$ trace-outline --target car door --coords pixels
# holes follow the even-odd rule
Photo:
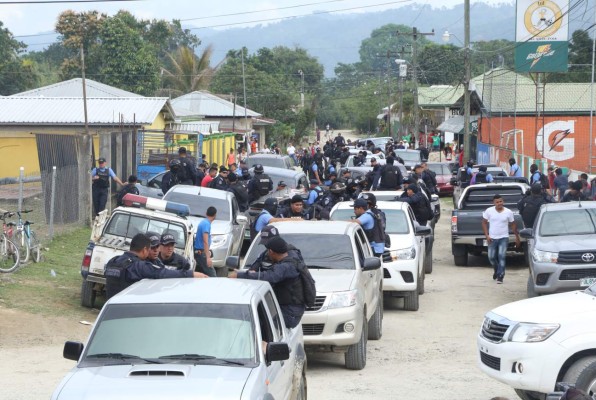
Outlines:
[[[361,271],[362,281],[364,289],[364,296],[367,306],[367,319],[369,319],[375,311],[378,299],[378,291],[379,293],[377,282],[378,279],[377,274],[382,272],[382,268],[377,270],[367,271]],[[363,267],[363,263],[365,258],[374,257],[369,243],[366,238],[363,229],[357,229],[354,239],[355,244],[361,268]]]
[[[267,381],[269,382],[268,387],[268,392],[275,399],[281,399],[288,398],[284,395],[288,389],[284,381],[284,366],[286,361],[278,361],[267,363],[265,356]],[[263,344],[275,342],[280,338],[266,306],[265,302],[261,300],[258,302],[257,309],[258,322],[260,327],[262,343]]]
[[[232,211],[231,216],[231,220],[233,236],[232,246],[232,250],[231,254],[235,255],[239,255],[244,239],[244,234],[245,226],[236,222],[237,217],[240,213],[236,198],[233,195],[231,198],[231,207]]]
[[[419,275],[424,273],[424,260],[426,256],[426,242],[424,236],[416,236],[415,233],[416,226],[420,225],[416,221],[412,208],[408,205],[407,210],[409,220],[412,227],[412,233],[414,236],[414,242],[416,243],[418,254],[420,254],[418,261],[419,261],[418,266],[419,271]]]

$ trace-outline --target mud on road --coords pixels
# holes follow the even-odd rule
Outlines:
[[[439,399],[480,400],[500,396],[515,400],[516,396],[511,388],[487,377],[477,367],[476,338],[485,312],[501,304],[525,298],[527,268],[521,255],[509,260],[504,285],[497,285],[492,279],[492,272],[485,255],[481,257],[470,256],[470,267],[454,267],[450,247],[449,219],[451,203],[448,199],[442,199],[442,217],[436,227],[435,236],[433,273],[426,276],[426,292],[420,299],[420,309],[416,312],[402,311],[403,300],[386,298],[382,340],[368,342],[368,364],[362,372],[345,370],[343,354],[311,355],[308,360],[308,393],[310,399]],[[61,358],[64,340],[86,340],[90,327],[79,322],[84,319],[92,322],[96,313],[83,310],[76,317],[60,318],[26,314],[4,308],[0,306],[0,398],[10,400],[47,399],[74,362]]]

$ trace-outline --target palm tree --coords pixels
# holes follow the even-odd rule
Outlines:
[[[213,76],[213,70],[210,66],[210,61],[212,53],[212,46],[207,46],[200,56],[197,56],[191,48],[182,45],[174,54],[168,53],[167,55],[171,65],[170,69],[163,68],[162,73],[164,77],[163,83],[163,87],[159,92],[176,96],[207,88]]]

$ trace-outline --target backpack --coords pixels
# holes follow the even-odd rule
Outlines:
[[[294,258],[290,258],[293,262],[300,275],[303,291],[304,302],[307,307],[312,307],[315,305],[316,295],[316,288],[315,281],[305,263],[301,261]]]
[[[130,193],[138,195],[140,193],[139,192],[135,185],[127,184],[117,193],[116,201],[117,199],[117,206],[121,206],[124,205],[123,202],[123,198],[125,195]]]
[[[398,185],[398,176],[400,172],[398,168],[392,165],[385,165],[382,172],[381,177],[381,186],[385,188],[390,188],[395,189]]]
[[[538,198],[532,198],[532,196],[526,196],[523,200],[523,209],[520,213],[523,221],[526,228],[531,228],[534,222],[542,204],[546,203],[542,197]]]
[[[378,230],[379,235],[383,235],[386,248],[391,246],[390,237],[385,233],[386,229],[386,215],[382,210],[375,208],[369,210],[373,216],[375,225],[373,229]]]
[[[541,185],[543,189],[549,189],[550,187],[549,181],[547,176],[541,172],[539,171],[537,171],[535,172],[539,174],[539,182]]]

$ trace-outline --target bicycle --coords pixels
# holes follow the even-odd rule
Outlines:
[[[2,234],[0,238],[0,273],[9,273],[15,271],[20,265],[20,257],[18,249],[15,243],[8,238],[13,234],[14,223],[6,223],[6,219],[12,217],[15,213],[8,212],[4,212],[1,217],[3,227]]]
[[[18,217],[18,221],[16,225],[16,231],[13,239],[19,250],[20,258],[20,263],[27,263],[30,258],[36,263],[41,262],[41,246],[39,241],[36,236],[35,232],[31,230],[31,225],[34,223],[27,220],[23,222],[22,218],[22,214],[29,213],[34,210],[23,210],[16,213]]]

